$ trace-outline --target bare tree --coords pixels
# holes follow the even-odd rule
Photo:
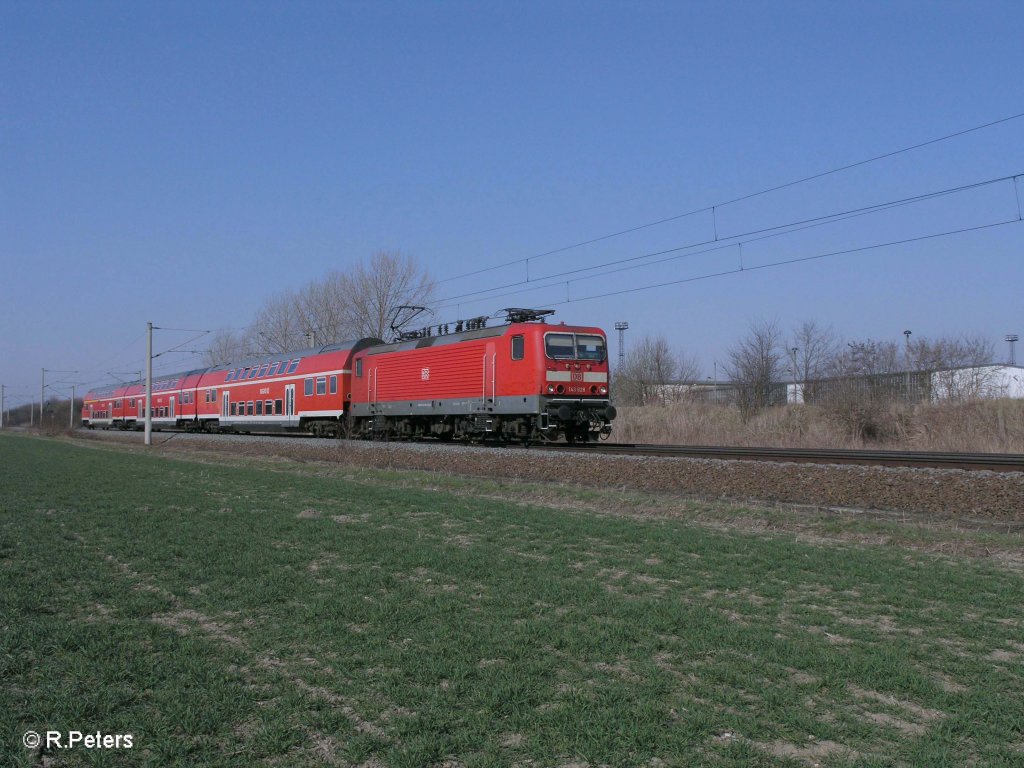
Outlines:
[[[898,414],[894,414],[893,407],[901,398],[910,399],[912,392],[927,391],[927,381],[912,375],[907,369],[899,346],[896,342],[867,339],[848,343],[834,355],[828,367],[828,372],[832,380],[820,398],[827,416],[844,429],[856,440],[883,440],[898,434],[900,426]]]
[[[304,334],[311,329],[310,323],[319,322],[308,311],[304,311],[303,295],[313,283],[299,292],[285,291],[274,295],[265,301],[258,311],[250,329],[250,346],[262,355],[291,350],[305,345],[303,340]]]
[[[813,320],[807,320],[793,328],[787,352],[787,363],[791,363],[794,381],[799,386],[804,402],[813,402],[818,394],[818,382],[827,376],[831,365],[838,352],[838,343],[836,335],[831,326],[823,327]]]
[[[213,333],[211,342],[205,353],[205,363],[211,367],[221,365],[244,358],[252,354],[247,336],[231,329],[221,329]]]
[[[356,336],[386,339],[391,335],[391,324],[397,309],[402,306],[428,306],[433,298],[434,286],[428,275],[411,257],[395,252],[378,251],[366,264],[359,264],[353,269],[338,276],[339,284],[347,300],[342,308],[347,326]]]
[[[321,279],[310,282],[297,291],[285,291],[269,297],[259,309],[247,333],[219,331],[207,352],[207,362],[214,365],[256,354],[270,354],[298,349],[308,344],[307,336],[311,334],[317,346],[366,337],[389,339],[391,321],[397,308],[404,305],[427,306],[432,299],[433,285],[425,271],[410,257],[382,251],[348,271],[333,271]]]
[[[961,401],[994,395],[993,371],[990,367],[995,357],[995,349],[993,344],[981,337],[960,336],[956,337],[945,337],[933,340],[923,337],[916,339],[908,345],[908,367],[918,371],[930,371],[933,397]]]
[[[695,358],[674,352],[665,337],[645,335],[631,349],[627,355],[622,368],[617,372],[615,381],[618,400],[625,404],[641,405],[666,402],[675,399],[671,385],[680,382],[693,381],[699,373],[699,367]]]
[[[777,400],[777,395],[773,395],[773,387],[781,378],[785,369],[783,358],[783,334],[776,320],[763,320],[751,323],[747,334],[728,350],[725,371],[736,389],[737,401],[744,420]]]

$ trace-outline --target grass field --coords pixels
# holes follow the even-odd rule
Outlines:
[[[854,544],[824,520],[813,530],[750,531],[731,522],[765,515],[755,510],[565,488],[533,487],[289,462],[142,455],[127,449],[0,434],[0,765],[363,766],[1024,765],[1024,575],[988,560],[931,553],[888,536],[884,545]],[[131,750],[63,750],[42,755],[21,745],[25,731],[72,730],[134,735]],[[658,515],[659,502],[676,515]]]

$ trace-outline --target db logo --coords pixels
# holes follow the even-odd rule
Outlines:
[[[571,380],[575,382],[582,382],[584,377],[582,371],[573,371],[571,376]]]
[[[430,367],[425,367],[421,369],[421,380],[426,381],[430,380]]]

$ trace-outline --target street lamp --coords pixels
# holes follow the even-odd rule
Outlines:
[[[905,352],[906,382],[906,398],[908,402],[910,401],[911,387],[911,369],[909,345],[909,340],[912,333],[911,330],[904,330],[903,333],[905,337]]]
[[[797,357],[798,347],[795,346],[790,349],[792,358],[793,391],[793,402],[797,402],[797,395],[798,391],[797,380],[797,372],[798,368],[797,363]],[[800,399],[802,400],[802,393]]]

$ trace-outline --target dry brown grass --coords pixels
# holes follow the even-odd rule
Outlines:
[[[652,405],[622,407],[615,422],[612,441],[626,443],[757,446],[796,448],[886,448],[916,450],[1010,453],[1024,453],[1024,401],[1003,399],[956,404],[907,406],[893,405],[880,416],[880,438],[872,440],[857,438],[833,419],[819,406],[789,405],[767,409],[745,422],[734,406],[681,402],[665,406]]]

